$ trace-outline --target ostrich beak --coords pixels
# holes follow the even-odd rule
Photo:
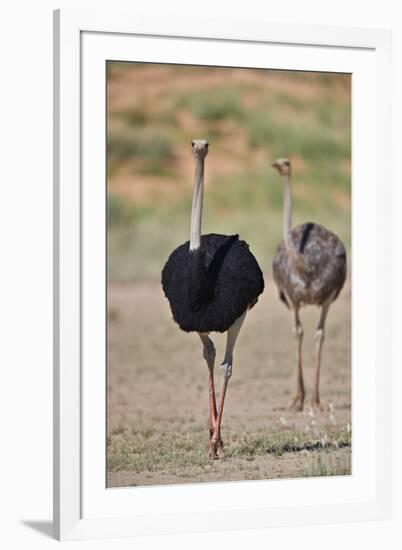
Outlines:
[[[277,161],[275,161],[271,163],[271,166],[275,168],[278,168],[279,165],[278,165]]]

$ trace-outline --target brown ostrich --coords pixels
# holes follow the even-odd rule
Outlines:
[[[294,330],[297,341],[297,391],[290,407],[299,411],[303,410],[305,395],[302,367],[302,352],[303,330],[299,315],[300,308],[305,305],[316,305],[320,307],[320,314],[316,334],[316,366],[314,388],[310,405],[321,409],[319,390],[320,373],[322,350],[325,334],[325,321],[331,304],[338,296],[344,284],[346,277],[346,254],[344,245],[338,237],[321,225],[309,222],[296,227],[292,229],[292,210],[291,165],[289,160],[284,157],[273,162],[272,166],[277,169],[283,180],[284,193],[283,237],[273,261],[273,276],[279,292],[279,297],[289,309],[293,309],[295,326]]]

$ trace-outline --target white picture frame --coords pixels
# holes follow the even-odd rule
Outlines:
[[[54,13],[54,93],[55,100],[54,171],[55,300],[54,321],[54,534],[59,540],[256,528],[275,526],[372,520],[390,518],[391,506],[391,247],[388,237],[391,233],[391,84],[391,37],[389,31],[274,24],[262,21],[217,20],[212,18],[159,18],[95,11],[59,10]],[[105,300],[104,212],[105,190],[105,63],[106,59],[261,67],[300,70],[321,70],[352,73],[353,212],[352,217],[353,276],[352,364],[353,382],[353,452],[352,475],[344,478],[329,478],[106,489],[105,481]]]

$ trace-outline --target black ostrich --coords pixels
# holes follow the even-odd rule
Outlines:
[[[299,411],[303,409],[305,394],[302,369],[302,351],[303,329],[299,316],[299,310],[304,305],[318,305],[321,309],[319,320],[316,332],[316,365],[314,389],[312,396],[311,405],[320,409],[319,385],[322,348],[325,335],[325,322],[331,303],[335,301],[343,287],[346,277],[346,254],[344,245],[338,237],[321,225],[313,223],[306,223],[292,229],[292,222],[291,165],[289,160],[285,158],[276,160],[272,165],[283,176],[284,192],[283,239],[279,246],[273,262],[273,271],[274,279],[278,288],[280,299],[289,307],[294,309],[295,335],[298,341],[297,356],[297,391],[291,407]]]
[[[209,370],[209,425],[210,435],[209,454],[211,458],[215,459],[223,456],[223,445],[220,432],[226,388],[232,371],[234,346],[247,311],[255,305],[264,288],[263,276],[258,264],[246,242],[239,240],[238,235],[230,235],[210,234],[201,236],[201,223],[204,187],[204,161],[208,151],[208,141],[195,139],[192,143],[192,152],[195,162],[195,173],[191,220],[191,235],[190,240],[181,245],[171,253],[162,271],[162,286],[170,305],[173,317],[182,330],[189,332],[198,332],[203,345],[203,355]],[[215,347],[209,336],[210,332],[224,332],[227,331],[227,345],[222,367],[222,384],[217,406],[216,406],[214,380]]]

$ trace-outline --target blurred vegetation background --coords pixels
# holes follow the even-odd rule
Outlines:
[[[317,221],[338,234],[350,252],[351,225],[351,80],[349,75],[338,74],[108,62],[107,69],[107,184],[108,280],[159,279],[162,266],[173,249],[189,238],[193,172],[191,142],[192,138],[206,138],[210,143],[210,151],[206,161],[206,181],[202,232],[237,233],[248,242],[264,271],[268,272],[282,232],[282,185],[278,174],[270,166],[276,157],[289,157],[293,166],[293,225],[308,221]]]

